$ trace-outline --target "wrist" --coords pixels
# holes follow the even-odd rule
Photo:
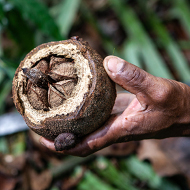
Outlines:
[[[183,83],[178,82],[179,86],[180,84],[180,88],[181,92],[180,95],[178,99],[179,105],[179,116],[178,116],[176,124],[184,125],[188,125],[189,124],[190,126],[190,87],[187,85]]]

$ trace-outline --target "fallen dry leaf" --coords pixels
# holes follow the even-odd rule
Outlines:
[[[18,181],[18,179],[13,177],[10,177],[0,174],[0,189],[3,190],[14,190],[16,185]]]
[[[86,169],[85,167],[81,167],[81,171],[76,174],[73,176],[69,176],[68,178],[64,178],[64,180],[62,182],[61,190],[64,190],[75,189],[74,187],[78,186],[77,185],[81,180],[86,170]]]
[[[174,175],[180,173],[179,169],[177,168],[175,164],[171,162],[171,160],[161,148],[160,145],[160,141],[162,140],[144,140],[140,142],[140,147],[139,147],[137,155],[138,155],[139,159],[143,160],[147,160],[146,159],[150,161],[155,171],[161,176],[169,176]]]
[[[138,156],[141,160],[148,159],[152,164],[154,169],[159,175],[164,176],[169,176],[177,174],[180,174],[184,176],[187,180],[189,186],[190,188],[190,137],[177,137],[173,138],[169,138],[161,140],[147,140],[141,141],[140,146],[138,150]]]
[[[51,171],[47,170],[42,171],[44,172],[38,173],[33,169],[31,167],[29,175],[30,179],[30,185],[31,189],[38,190],[43,190],[47,189],[50,185],[52,181],[52,177],[50,172]]]
[[[19,156],[15,156],[8,154],[6,155],[0,155],[0,173],[6,175],[13,177],[18,175],[19,171],[20,171],[24,168],[25,162],[25,156],[24,154]]]
[[[169,159],[178,169],[187,179],[190,187],[190,147],[190,138],[188,137],[181,137],[179,138],[170,138],[162,140],[159,144],[162,151],[166,154]]]

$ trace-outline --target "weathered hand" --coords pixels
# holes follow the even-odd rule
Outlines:
[[[163,138],[175,136],[190,136],[190,87],[182,83],[172,80],[156,77],[133,65],[115,56],[109,56],[104,59],[104,66],[108,74],[112,80],[133,94],[123,93],[118,95],[113,110],[113,114],[104,126],[103,126],[93,133],[88,135],[78,144],[73,148],[69,150],[61,151],[61,153],[79,156],[86,156],[101,149],[114,143],[136,140],[155,138]],[[42,137],[40,141],[47,147],[52,150],[55,150],[54,143]]]

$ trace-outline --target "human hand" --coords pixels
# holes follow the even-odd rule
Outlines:
[[[105,69],[112,80],[133,94],[123,93],[118,95],[113,110],[112,115],[105,125],[100,128],[96,131],[84,137],[75,147],[68,150],[60,151],[61,153],[79,156],[86,156],[114,143],[137,140],[140,140],[154,138],[163,138],[175,136],[186,136],[190,135],[190,87],[182,83],[172,80],[156,77],[133,65],[115,56],[109,56],[104,59],[104,65]],[[55,151],[54,142],[41,137],[40,142],[48,148]]]

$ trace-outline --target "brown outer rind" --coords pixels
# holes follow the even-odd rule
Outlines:
[[[17,109],[23,117],[28,126],[34,131],[40,135],[49,139],[54,140],[59,134],[67,132],[77,134],[75,135],[82,136],[92,132],[98,128],[103,125],[110,115],[115,101],[116,95],[115,84],[110,79],[104,69],[103,64],[103,60],[99,54],[89,46],[87,42],[82,41],[81,39],[76,39],[74,38],[69,40],[54,42],[43,44],[37,47],[27,54],[25,58],[20,64],[16,71],[15,76],[13,80],[13,98],[15,105]],[[40,124],[42,125],[37,125],[31,122],[25,113],[23,108],[22,103],[19,97],[17,83],[18,73],[22,68],[25,60],[30,57],[38,51],[46,46],[50,46],[55,45],[60,43],[67,44],[71,43],[77,46],[77,49],[79,49],[83,56],[88,60],[92,76],[91,86],[88,88],[90,89],[83,99],[81,105],[77,108],[75,112],[70,113],[67,115],[60,115],[53,117],[47,118]]]

